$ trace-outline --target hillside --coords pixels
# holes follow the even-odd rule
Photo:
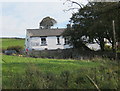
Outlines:
[[[1,42],[2,40],[2,48],[5,49],[9,46],[18,46],[18,45],[23,47],[24,48],[25,39],[17,38],[3,38],[1,39],[0,40]]]

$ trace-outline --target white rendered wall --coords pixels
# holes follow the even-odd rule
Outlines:
[[[47,50],[61,49],[72,48],[68,45],[64,45],[65,43],[64,42],[64,38],[63,37],[59,37],[60,41],[60,43],[58,46],[57,41],[57,37],[55,36],[48,36],[50,37],[46,37],[46,44],[48,45],[42,46],[41,45],[41,38],[39,37],[31,37],[33,38],[27,37],[26,36],[26,48],[28,48],[38,50],[42,50],[49,49]],[[33,43],[35,43],[33,42],[37,42],[40,44],[36,46],[33,46],[32,42]],[[27,39],[27,38],[28,38],[28,42]]]
[[[29,40],[30,38],[27,32],[26,33],[25,44],[25,48],[28,49],[29,47],[29,43],[30,45]]]
[[[61,49],[64,49],[64,45],[63,47],[64,43],[64,39],[61,37],[59,37],[60,41],[60,42],[59,46],[57,42],[57,37],[55,36],[50,36],[52,37],[47,37],[47,43],[48,41],[47,45],[48,43],[48,49],[52,49],[50,50],[55,49],[59,49],[57,48]]]

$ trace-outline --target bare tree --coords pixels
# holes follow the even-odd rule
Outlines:
[[[70,11],[70,10],[74,10],[74,9],[80,9],[80,8],[83,8],[85,6],[82,3],[79,3],[75,1],[72,1],[72,0],[66,0],[63,4],[64,5],[68,2],[70,2],[71,4],[70,6],[71,8],[67,9],[64,10],[64,11]],[[75,4],[79,6],[79,8],[75,8],[75,7],[73,7],[73,4]],[[73,7],[73,8],[72,8]]]

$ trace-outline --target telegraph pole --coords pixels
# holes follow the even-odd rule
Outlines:
[[[113,52],[115,52],[115,60],[117,60],[117,51],[116,38],[115,28],[115,24],[114,20],[112,21],[113,27],[113,50],[114,48]]]

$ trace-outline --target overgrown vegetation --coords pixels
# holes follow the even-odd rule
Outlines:
[[[118,63],[114,61],[111,61],[107,59],[102,59],[82,60],[76,60],[50,59],[29,58],[23,57],[11,56],[3,55],[3,60],[4,58],[3,65],[3,89],[97,89],[90,79],[97,85],[99,89],[114,89],[118,90],[119,88],[119,86],[118,86],[120,78],[119,77],[120,71],[118,68]]]
[[[9,50],[14,50],[18,53],[22,53],[20,52],[24,49],[23,48],[22,46],[10,46],[6,49]]]

